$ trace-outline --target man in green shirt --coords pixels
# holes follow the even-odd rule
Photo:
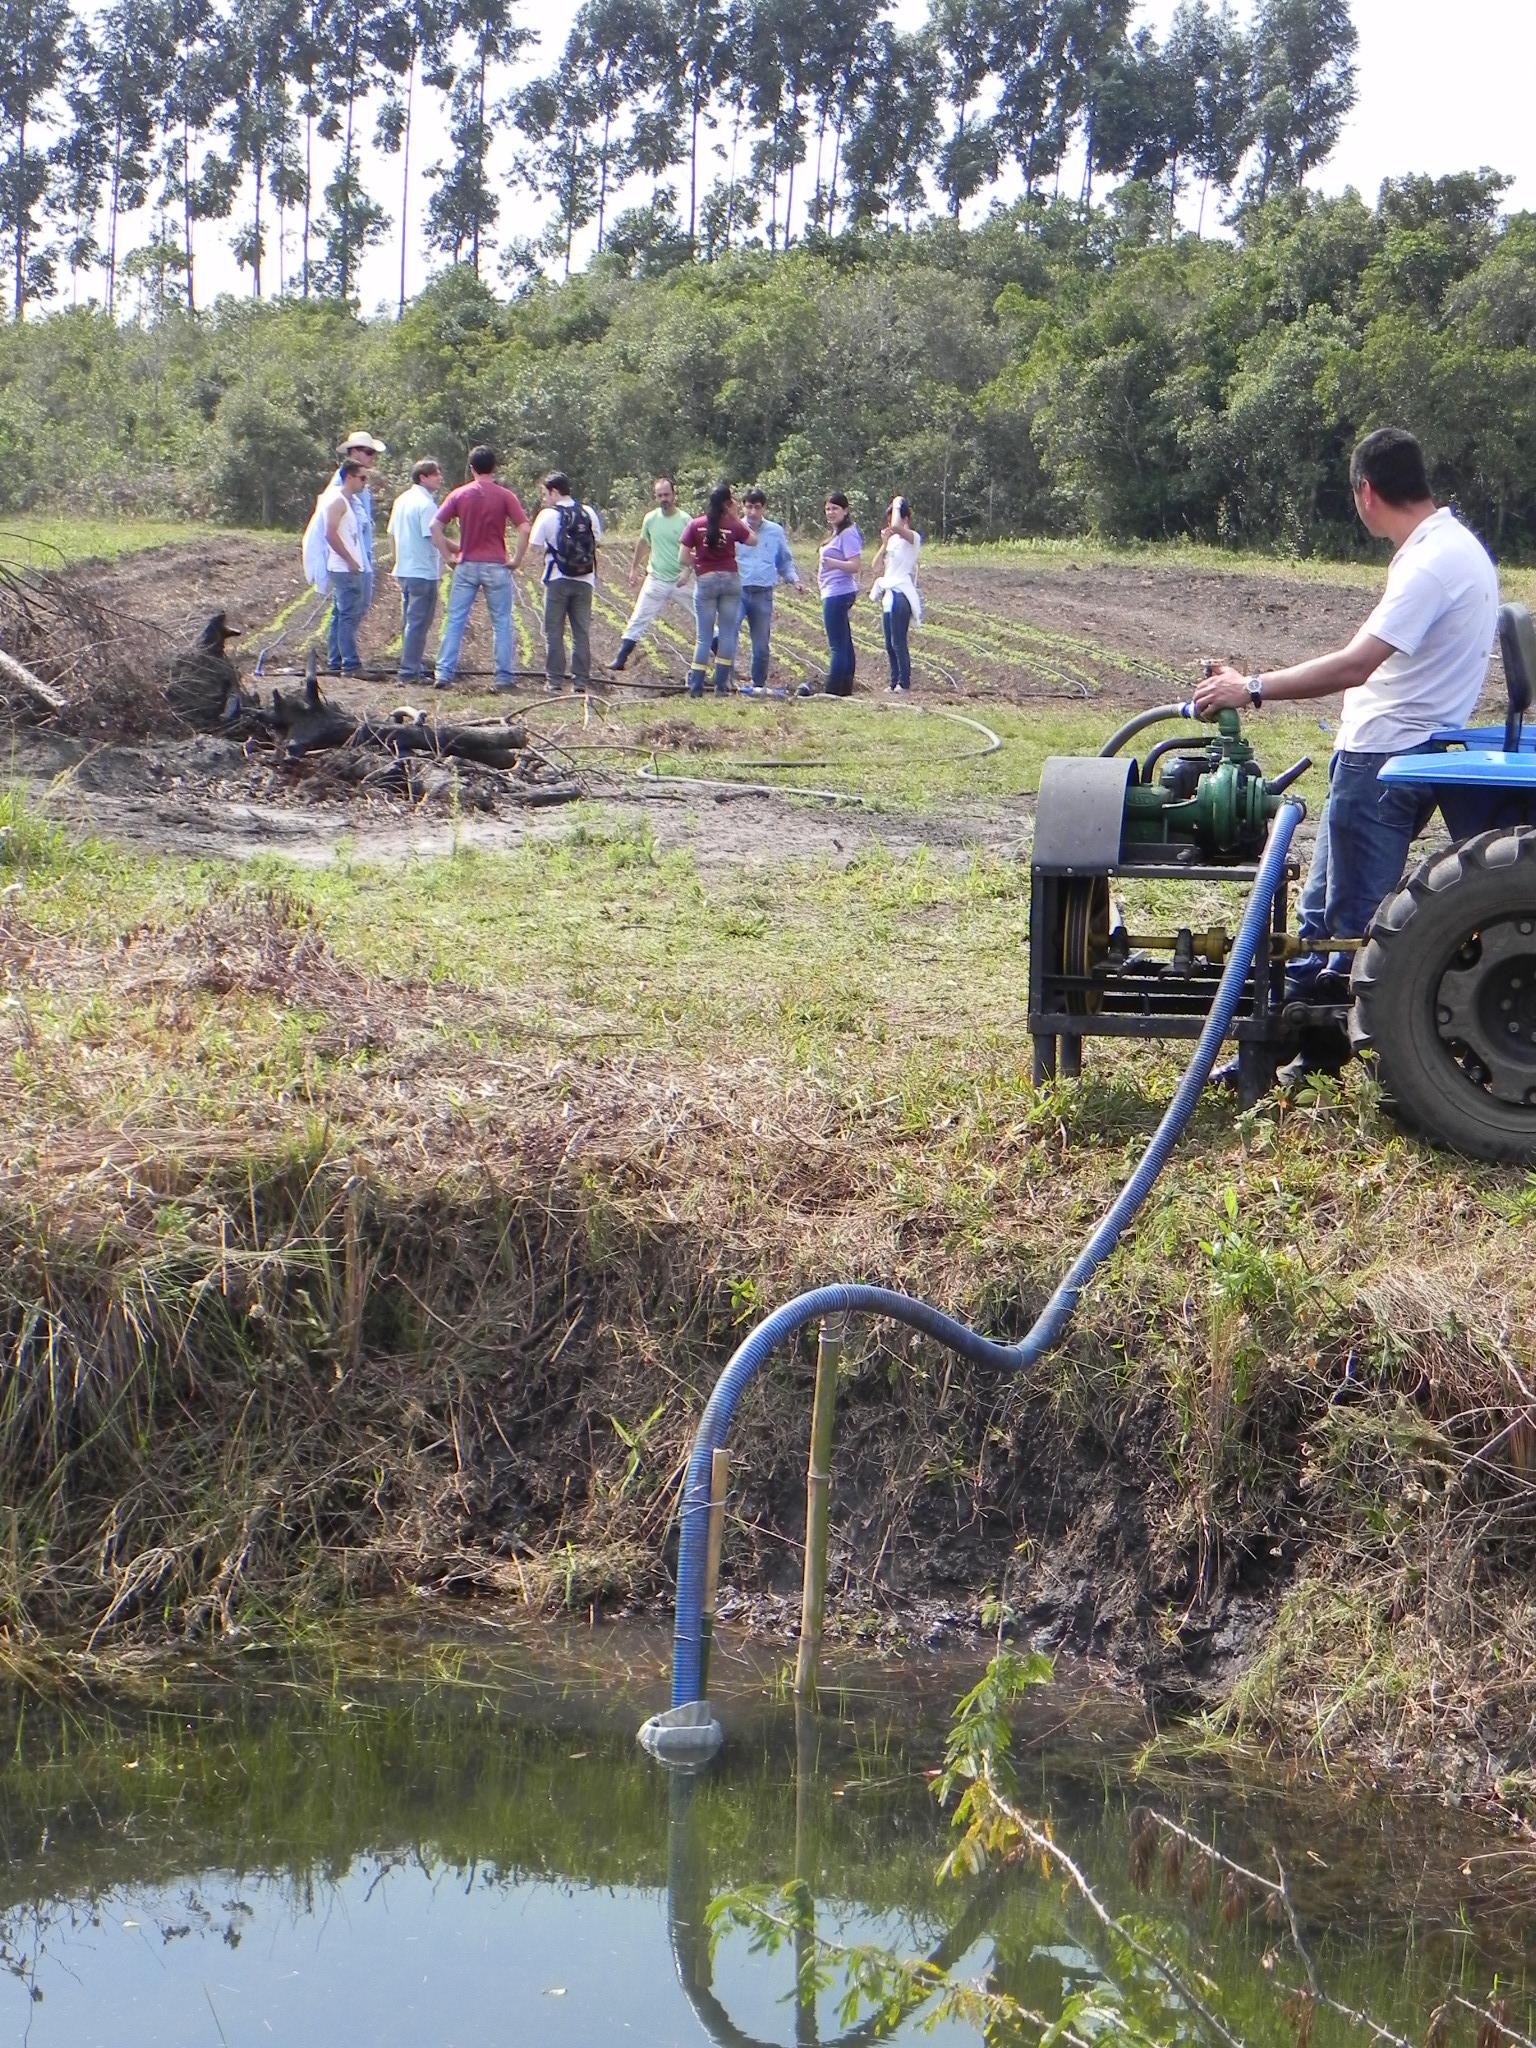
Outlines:
[[[610,668],[616,673],[623,670],[636,644],[663,613],[669,603],[676,603],[687,616],[690,644],[694,628],[693,605],[686,587],[690,571],[680,561],[679,541],[689,518],[678,506],[673,479],[660,476],[653,485],[654,505],[642,522],[631,565],[630,587],[638,592],[637,602],[625,627],[618,652]]]

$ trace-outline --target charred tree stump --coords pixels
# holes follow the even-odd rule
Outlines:
[[[459,761],[508,775],[507,792],[521,804],[540,805],[572,801],[585,793],[580,783],[550,767],[523,726],[446,725],[424,712],[404,706],[385,719],[328,702],[320,690],[317,654],[309,653],[302,689],[288,694],[274,688],[269,705],[245,688],[226,648],[235,634],[222,611],[212,615],[195,645],[172,658],[165,686],[166,701],[178,722],[210,734],[274,744],[281,759],[294,764],[312,755],[330,755],[340,780],[362,786],[395,788],[414,797],[436,793],[439,777],[451,777],[450,762]],[[433,759],[445,763],[441,772],[429,768]]]

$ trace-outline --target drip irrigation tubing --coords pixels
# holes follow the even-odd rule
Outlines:
[[[589,684],[564,686],[544,694],[553,701],[563,697],[606,696],[609,691],[629,690],[668,695],[684,694],[685,679],[635,677],[626,671],[593,679]],[[430,676],[401,679],[396,668],[369,664],[346,676],[321,667],[317,677],[322,684],[354,682],[396,684],[402,688],[424,688],[430,692],[437,688]],[[513,680],[544,683],[544,669],[521,667],[508,671],[462,667],[456,671],[454,683],[438,694],[448,698],[462,682],[495,678],[499,674],[509,675]],[[304,680],[308,668],[291,659],[277,666],[267,664],[266,655],[280,642],[274,641],[260,652],[252,675],[261,680]]]
[[[927,1301],[887,1288],[853,1281],[825,1285],[795,1297],[771,1313],[738,1346],[718,1380],[700,1420],[688,1464],[681,1505],[672,1695],[673,1709],[694,1705],[702,1698],[703,1614],[713,1452],[722,1447],[743,1392],[778,1346],[804,1326],[821,1317],[859,1312],[889,1318],[932,1338],[970,1362],[1012,1373],[1033,1366],[1059,1342],[1086,1286],[1138,1213],[1190,1118],[1230,1026],[1285,872],[1290,843],[1306,809],[1298,799],[1287,798],[1278,811],[1223,974],[1190,1062],[1140,1161],[1024,1337],[1016,1344],[997,1343]]]

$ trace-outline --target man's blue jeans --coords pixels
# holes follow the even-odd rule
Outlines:
[[[366,610],[367,580],[364,572],[331,572],[330,581],[333,600],[327,646],[335,649],[329,665],[344,675],[355,675],[361,670],[361,661],[357,635]]]
[[[496,684],[509,685],[513,679],[512,580],[510,567],[505,563],[462,561],[455,567],[436,659],[436,680],[440,686],[452,682],[455,676],[466,626],[477,594],[483,590],[492,623]]]
[[[744,584],[742,590],[743,622],[746,628],[751,648],[750,679],[752,685],[760,689],[766,687],[769,671],[772,627],[775,592],[772,585],[749,586]]]
[[[365,568],[357,578],[361,593],[359,605],[352,623],[354,652],[351,666],[360,665],[356,651],[356,637],[373,599],[375,582],[374,570]],[[338,617],[333,605],[327,633],[327,665],[332,671],[348,669],[349,663],[343,655]]]
[[[434,577],[397,578],[402,601],[402,646],[398,679],[403,682],[422,679],[427,673],[425,655],[427,636],[436,610],[438,580]]]
[[[1391,754],[1336,751],[1329,764],[1329,793],[1321,814],[1311,867],[1299,899],[1299,932],[1303,939],[1360,937],[1383,900],[1396,888],[1404,873],[1411,843],[1427,823],[1435,805],[1422,789],[1380,781],[1378,773]],[[1351,954],[1314,952],[1296,958],[1287,975],[1288,991],[1301,993],[1326,968],[1348,976],[1352,962]]]

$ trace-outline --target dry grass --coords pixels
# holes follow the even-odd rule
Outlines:
[[[45,569],[13,569],[0,566],[0,646],[69,701],[63,724],[88,705],[93,733],[120,735],[144,731],[145,694],[160,695],[156,681],[168,652],[158,632],[109,608],[77,577]],[[12,708],[24,717],[36,717],[37,705],[22,697]]]

